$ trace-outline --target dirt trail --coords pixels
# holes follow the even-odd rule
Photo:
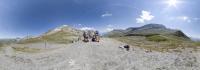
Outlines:
[[[187,54],[181,55],[183,54],[167,53],[163,53],[157,52],[147,53],[142,49],[134,47],[129,51],[124,50],[117,48],[120,46],[125,45],[125,44],[115,40],[107,38],[103,38],[99,43],[93,42],[85,43],[81,42],[77,42],[72,44],[67,45],[63,45],[63,47],[52,51],[43,52],[43,53],[32,54],[28,53],[14,54],[7,55],[3,54],[0,55],[0,70],[176,70],[174,69],[183,70],[200,69],[199,66],[199,60],[196,58],[199,58],[198,54]],[[181,59],[186,58],[185,61]],[[192,65],[192,66],[188,64],[189,63],[193,64]],[[192,59],[187,59],[188,57]],[[198,56],[196,57],[193,56]]]

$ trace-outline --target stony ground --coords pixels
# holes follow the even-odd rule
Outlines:
[[[134,46],[133,45],[130,51],[126,51],[125,49],[121,49],[117,47],[121,46],[126,44],[115,40],[107,38],[103,38],[99,43],[93,42],[85,43],[81,42],[77,42],[72,44],[64,45],[59,45],[59,48],[50,51],[46,51],[39,53],[24,53],[26,52],[21,53],[13,51],[13,49],[8,47],[3,49],[0,54],[0,70],[200,70],[200,56],[199,52],[191,52],[189,49],[185,49],[184,52],[167,52],[163,53],[159,52],[145,52],[145,50]],[[51,45],[51,47],[56,47],[56,45]],[[38,45],[36,47],[40,46],[42,45]]]

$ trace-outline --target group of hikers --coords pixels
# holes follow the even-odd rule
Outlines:
[[[99,42],[100,38],[99,32],[97,31],[93,32],[84,32],[83,35],[83,39],[84,37],[83,42],[89,42],[91,40],[93,42]]]
[[[98,31],[84,31],[82,36],[83,38],[83,40],[81,41],[85,42],[89,42],[90,41],[95,42],[99,42],[100,40],[100,36]],[[120,46],[119,48],[123,49],[127,49],[125,50],[128,51],[130,50],[130,46],[128,45],[122,45],[124,46]],[[80,36],[79,39],[80,40],[81,40]]]

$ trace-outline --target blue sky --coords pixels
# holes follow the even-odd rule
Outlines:
[[[109,31],[113,29],[124,29],[130,27],[135,27],[140,26],[151,23],[163,24],[169,28],[177,29],[181,30],[189,36],[196,37],[200,38],[200,16],[199,12],[200,12],[199,6],[200,0],[0,0],[0,38],[6,38],[13,37],[11,38],[19,37],[23,37],[29,35],[39,35],[49,30],[62,25],[69,25],[77,28],[84,29],[96,29],[101,32],[105,32]]]

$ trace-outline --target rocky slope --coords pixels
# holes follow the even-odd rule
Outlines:
[[[200,52],[193,52],[192,49],[182,49],[181,48],[182,52],[172,52],[174,51],[162,53],[163,52],[148,52],[145,50],[136,46],[131,46],[131,50],[129,51],[124,50],[126,49],[121,49],[118,47],[127,44],[108,38],[103,38],[99,43],[95,42],[93,42],[85,43],[80,41],[72,44],[64,45],[58,49],[47,51],[40,53],[30,53],[15,51],[12,48],[8,47],[4,48],[3,51],[0,51],[0,69],[3,70],[199,70],[200,68]],[[52,45],[56,47],[59,45]],[[38,45],[38,47],[39,47],[43,45]]]

